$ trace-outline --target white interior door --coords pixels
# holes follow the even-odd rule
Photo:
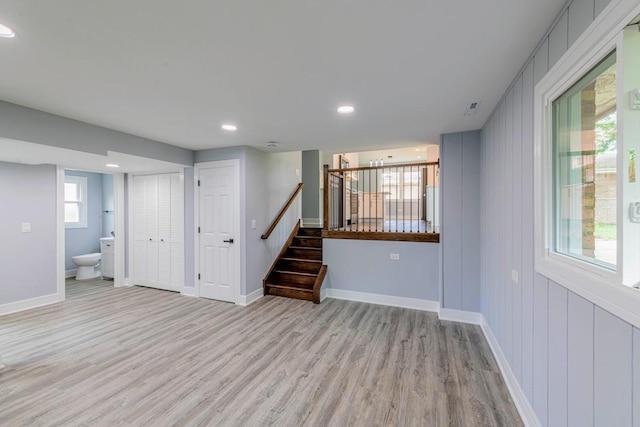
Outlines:
[[[146,281],[147,273],[147,254],[148,242],[146,224],[146,199],[145,195],[146,189],[146,176],[133,176],[133,191],[134,195],[133,200],[133,224],[134,244],[133,253],[133,284],[141,284]]]
[[[211,166],[199,169],[199,225],[200,229],[199,240],[199,254],[200,258],[199,267],[200,280],[199,284],[201,297],[231,302],[236,302],[236,297],[240,294],[239,271],[240,266],[238,241],[239,233],[239,186],[238,163],[233,161],[211,163]]]

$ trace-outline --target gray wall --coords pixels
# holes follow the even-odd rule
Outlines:
[[[318,225],[322,223],[322,214],[320,198],[321,197],[320,188],[320,172],[322,168],[319,150],[302,151],[302,181],[304,184],[302,191],[302,218],[307,222]]]
[[[106,155],[108,151],[112,151],[134,155],[191,166],[193,162],[193,151],[97,126],[69,119],[59,116],[0,101],[0,137],[30,142],[97,154]]]
[[[438,275],[440,262],[439,245],[430,243],[376,241],[337,239],[323,239],[323,261],[328,267],[325,285],[327,288],[424,300],[437,301],[439,297]],[[390,260],[390,253],[399,254],[399,260]]]
[[[547,36],[516,78],[483,130],[482,163],[482,311],[508,360],[511,368],[543,426],[583,426],[594,425],[621,426],[640,425],[640,331],[636,328],[534,271],[533,126],[534,85],[540,80],[607,4],[606,0],[574,0],[562,14]],[[519,271],[519,284],[511,280],[511,269]]]
[[[88,200],[87,211],[87,228],[71,228],[65,229],[65,270],[68,271],[77,269],[71,259],[74,256],[92,253],[100,252],[99,238],[103,236],[102,232],[103,206],[103,174],[75,171],[65,171],[65,176],[78,176],[87,178],[87,196]]]
[[[445,134],[441,136],[440,157],[442,226],[441,239],[442,261],[442,284],[441,307],[450,309],[479,312],[481,308],[480,297],[480,169],[481,135],[480,130],[467,132]]]
[[[0,284],[0,305],[47,295],[57,294],[56,274],[56,170],[54,166],[48,165],[31,166],[0,162],[0,197],[2,201],[0,205]],[[30,222],[32,233],[21,233],[21,223]]]

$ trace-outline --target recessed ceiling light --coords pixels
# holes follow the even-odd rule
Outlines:
[[[0,24],[0,37],[8,38],[12,38],[15,37],[15,32],[8,27],[4,25]]]
[[[117,164],[116,164],[108,163],[110,164],[105,164],[106,167],[113,168],[117,168],[121,167]]]
[[[351,105],[342,105],[337,108],[337,112],[341,114],[350,114],[354,112],[355,110],[355,108]]]
[[[417,156],[417,159],[421,159],[421,156]]]
[[[416,148],[415,151],[418,152],[422,150],[420,148]]]
[[[221,125],[221,129],[228,131],[235,131],[237,130],[237,126],[233,124],[227,123]]]

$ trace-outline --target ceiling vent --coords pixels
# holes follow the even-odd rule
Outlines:
[[[476,102],[472,102],[467,105],[464,115],[468,116],[476,113],[480,105],[480,101],[474,101]]]
[[[278,146],[278,143],[275,141],[268,141],[266,145],[270,148],[274,148]]]

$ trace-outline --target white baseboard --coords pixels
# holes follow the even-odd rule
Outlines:
[[[427,311],[437,312],[439,307],[439,302],[435,301],[393,296],[367,293],[328,288],[326,291],[326,297],[330,298],[354,301],[383,305]]]
[[[66,270],[65,273],[65,278],[68,278],[75,277],[77,273],[77,269],[72,269],[74,270]]]
[[[302,224],[300,224],[304,227],[322,227],[323,223],[321,218],[302,218]]]
[[[115,279],[114,282],[114,287],[130,287],[133,285],[129,282],[129,278],[124,278],[123,283],[119,285],[115,285]]]
[[[320,300],[321,302],[325,300],[327,297],[327,288],[321,288],[320,293]]]
[[[186,286],[182,288],[181,295],[185,296],[194,297],[198,297],[195,287],[186,287]]]
[[[497,340],[483,315],[482,322],[480,325],[492,351],[514,403],[526,427],[540,427],[541,424],[510,366]]]
[[[472,324],[478,325],[482,325],[483,321],[483,316],[481,313],[464,311],[444,308],[439,308],[439,319],[441,320]]]
[[[55,294],[47,295],[39,297],[14,302],[2,305],[0,305],[0,315],[4,315],[8,314],[22,311],[59,302],[61,301],[57,293]]]
[[[264,293],[263,289],[261,288],[247,295],[242,295],[241,294],[239,303],[237,304],[242,306],[246,306],[250,304],[263,297]]]

